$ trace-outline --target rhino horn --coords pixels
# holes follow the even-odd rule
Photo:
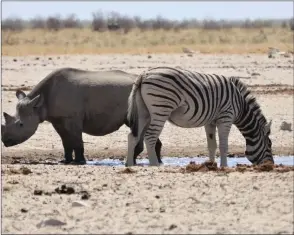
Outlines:
[[[5,112],[3,112],[3,115],[5,119],[5,122],[6,124],[13,120],[13,117],[8,114]]]

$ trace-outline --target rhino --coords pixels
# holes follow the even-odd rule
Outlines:
[[[104,136],[117,130],[124,124],[130,127],[127,118],[128,100],[132,87],[137,75],[118,70],[100,71],[89,71],[72,68],[62,68],[52,72],[37,84],[27,95],[21,90],[16,90],[16,96],[18,100],[16,107],[16,113],[12,116],[4,112],[5,125],[1,124],[1,139],[5,147],[9,147],[17,145],[29,139],[36,131],[40,123],[47,121],[51,123],[61,139],[64,149],[64,159],[59,162],[67,164],[71,163],[76,164],[85,164],[84,149],[82,133],[86,133],[93,136]],[[144,149],[143,138],[136,147],[134,165],[136,162],[136,158]],[[156,150],[160,163],[161,142],[160,139],[156,144]],[[73,160],[73,151],[75,157]]]

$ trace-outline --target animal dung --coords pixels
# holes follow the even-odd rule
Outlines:
[[[43,194],[43,190],[39,190],[38,189],[34,190],[34,195],[39,195],[39,196]]]
[[[188,172],[201,172],[214,171],[218,169],[217,167],[217,163],[216,162],[208,161],[205,162],[201,164],[196,164],[196,163],[192,161],[186,166],[185,171]]]
[[[126,167],[126,168],[119,172],[117,173],[122,174],[129,174],[136,173],[136,171],[130,168]]]
[[[217,167],[217,163],[215,162],[207,161],[201,164],[197,164],[194,162],[190,162],[185,168],[181,168],[180,171],[182,173],[202,172],[206,172],[210,171],[219,172],[229,173],[234,172],[242,172],[240,173],[247,172],[275,172],[282,173],[292,171],[294,171],[294,166],[286,166],[281,164],[277,165],[274,164],[270,161],[266,161],[259,165],[257,165],[237,164],[236,167],[228,168],[230,167]]]
[[[84,200],[88,200],[90,198],[90,194],[86,191],[81,191],[82,194],[81,199]]]
[[[68,187],[65,185],[63,185],[59,188],[58,186],[55,190],[55,192],[59,194],[71,194],[75,193],[75,191],[73,187]]]

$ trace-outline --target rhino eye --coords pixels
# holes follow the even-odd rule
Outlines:
[[[21,121],[19,124],[20,127],[23,127],[23,123]]]

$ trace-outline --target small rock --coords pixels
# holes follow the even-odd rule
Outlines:
[[[157,195],[156,194],[155,198],[158,199],[161,197]]]
[[[10,181],[7,183],[12,184],[19,184],[19,182],[15,180],[11,180],[13,181]]]
[[[34,195],[42,195],[43,194],[43,190],[39,190],[37,189],[35,190],[34,191]]]
[[[150,55],[148,55],[148,59],[152,58],[152,56]]]
[[[38,224],[37,225],[38,228],[45,226],[59,226],[66,225],[66,223],[56,219],[48,219],[46,220],[45,220],[41,222]]]
[[[280,130],[287,131],[285,130],[290,131],[292,131],[292,126],[291,128],[292,123],[288,123],[285,121],[283,121],[280,127]]]
[[[29,211],[26,209],[22,208],[21,211],[23,213],[27,213]]]
[[[187,54],[188,57],[193,57],[193,54]]]
[[[29,168],[25,167],[21,167],[20,169],[22,174],[27,175],[32,173],[32,172]]]
[[[51,56],[50,58],[49,56],[48,60],[52,60]]]
[[[255,72],[250,75],[252,76],[260,76],[262,74],[258,73]]]
[[[17,59],[13,59],[14,62],[17,62]]]
[[[195,52],[194,51],[188,48],[184,47],[183,46],[182,51],[185,53],[191,54]]]
[[[3,191],[10,191],[10,187],[4,186],[3,189]]]
[[[173,224],[171,224],[169,228],[169,230],[173,230],[173,229],[177,228],[177,225]]]
[[[83,202],[78,201],[74,201],[72,204],[72,207],[88,207],[86,206],[88,205]]]

